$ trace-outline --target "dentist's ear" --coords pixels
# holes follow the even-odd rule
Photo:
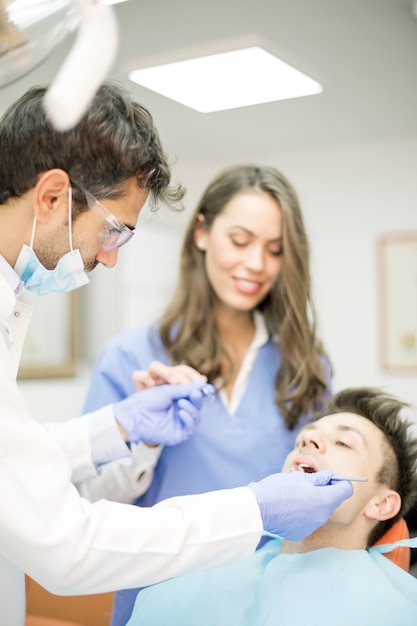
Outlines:
[[[62,205],[64,211],[68,214],[68,191],[70,184],[70,180],[68,174],[63,170],[56,168],[45,172],[40,175],[35,186],[33,196],[33,205],[34,215],[39,223],[45,223],[49,221],[57,214],[56,209]]]
[[[399,511],[401,507],[401,500],[400,496],[396,491],[389,489],[384,489],[384,491],[370,499],[366,507],[365,512],[368,517],[380,521],[384,521],[393,518]]]

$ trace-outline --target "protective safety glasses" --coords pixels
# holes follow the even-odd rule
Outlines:
[[[102,228],[99,233],[99,239],[102,246],[105,251],[109,251],[119,248],[128,242],[134,235],[136,232],[124,224],[106,208],[101,203],[98,199],[81,185],[77,183],[74,183],[85,195],[89,208],[99,213],[107,223]]]

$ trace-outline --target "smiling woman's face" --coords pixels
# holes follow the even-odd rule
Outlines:
[[[220,304],[235,311],[248,312],[257,306],[270,291],[281,269],[283,248],[282,235],[282,212],[276,200],[268,193],[256,189],[234,195],[214,221],[209,231],[202,226],[196,227],[195,238],[200,248],[205,250],[205,261],[208,278]]]

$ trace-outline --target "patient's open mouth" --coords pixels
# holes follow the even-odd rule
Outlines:
[[[297,466],[297,470],[306,473],[316,473],[316,470],[310,465],[303,463],[302,463]]]
[[[314,459],[308,455],[299,455],[293,461],[290,471],[297,471],[307,473],[316,473],[320,470]]]

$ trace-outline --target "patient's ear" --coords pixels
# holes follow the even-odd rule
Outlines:
[[[399,511],[401,507],[401,500],[400,496],[396,491],[389,489],[384,489],[377,495],[370,499],[365,508],[365,514],[370,518],[380,521],[384,521],[393,518]]]

